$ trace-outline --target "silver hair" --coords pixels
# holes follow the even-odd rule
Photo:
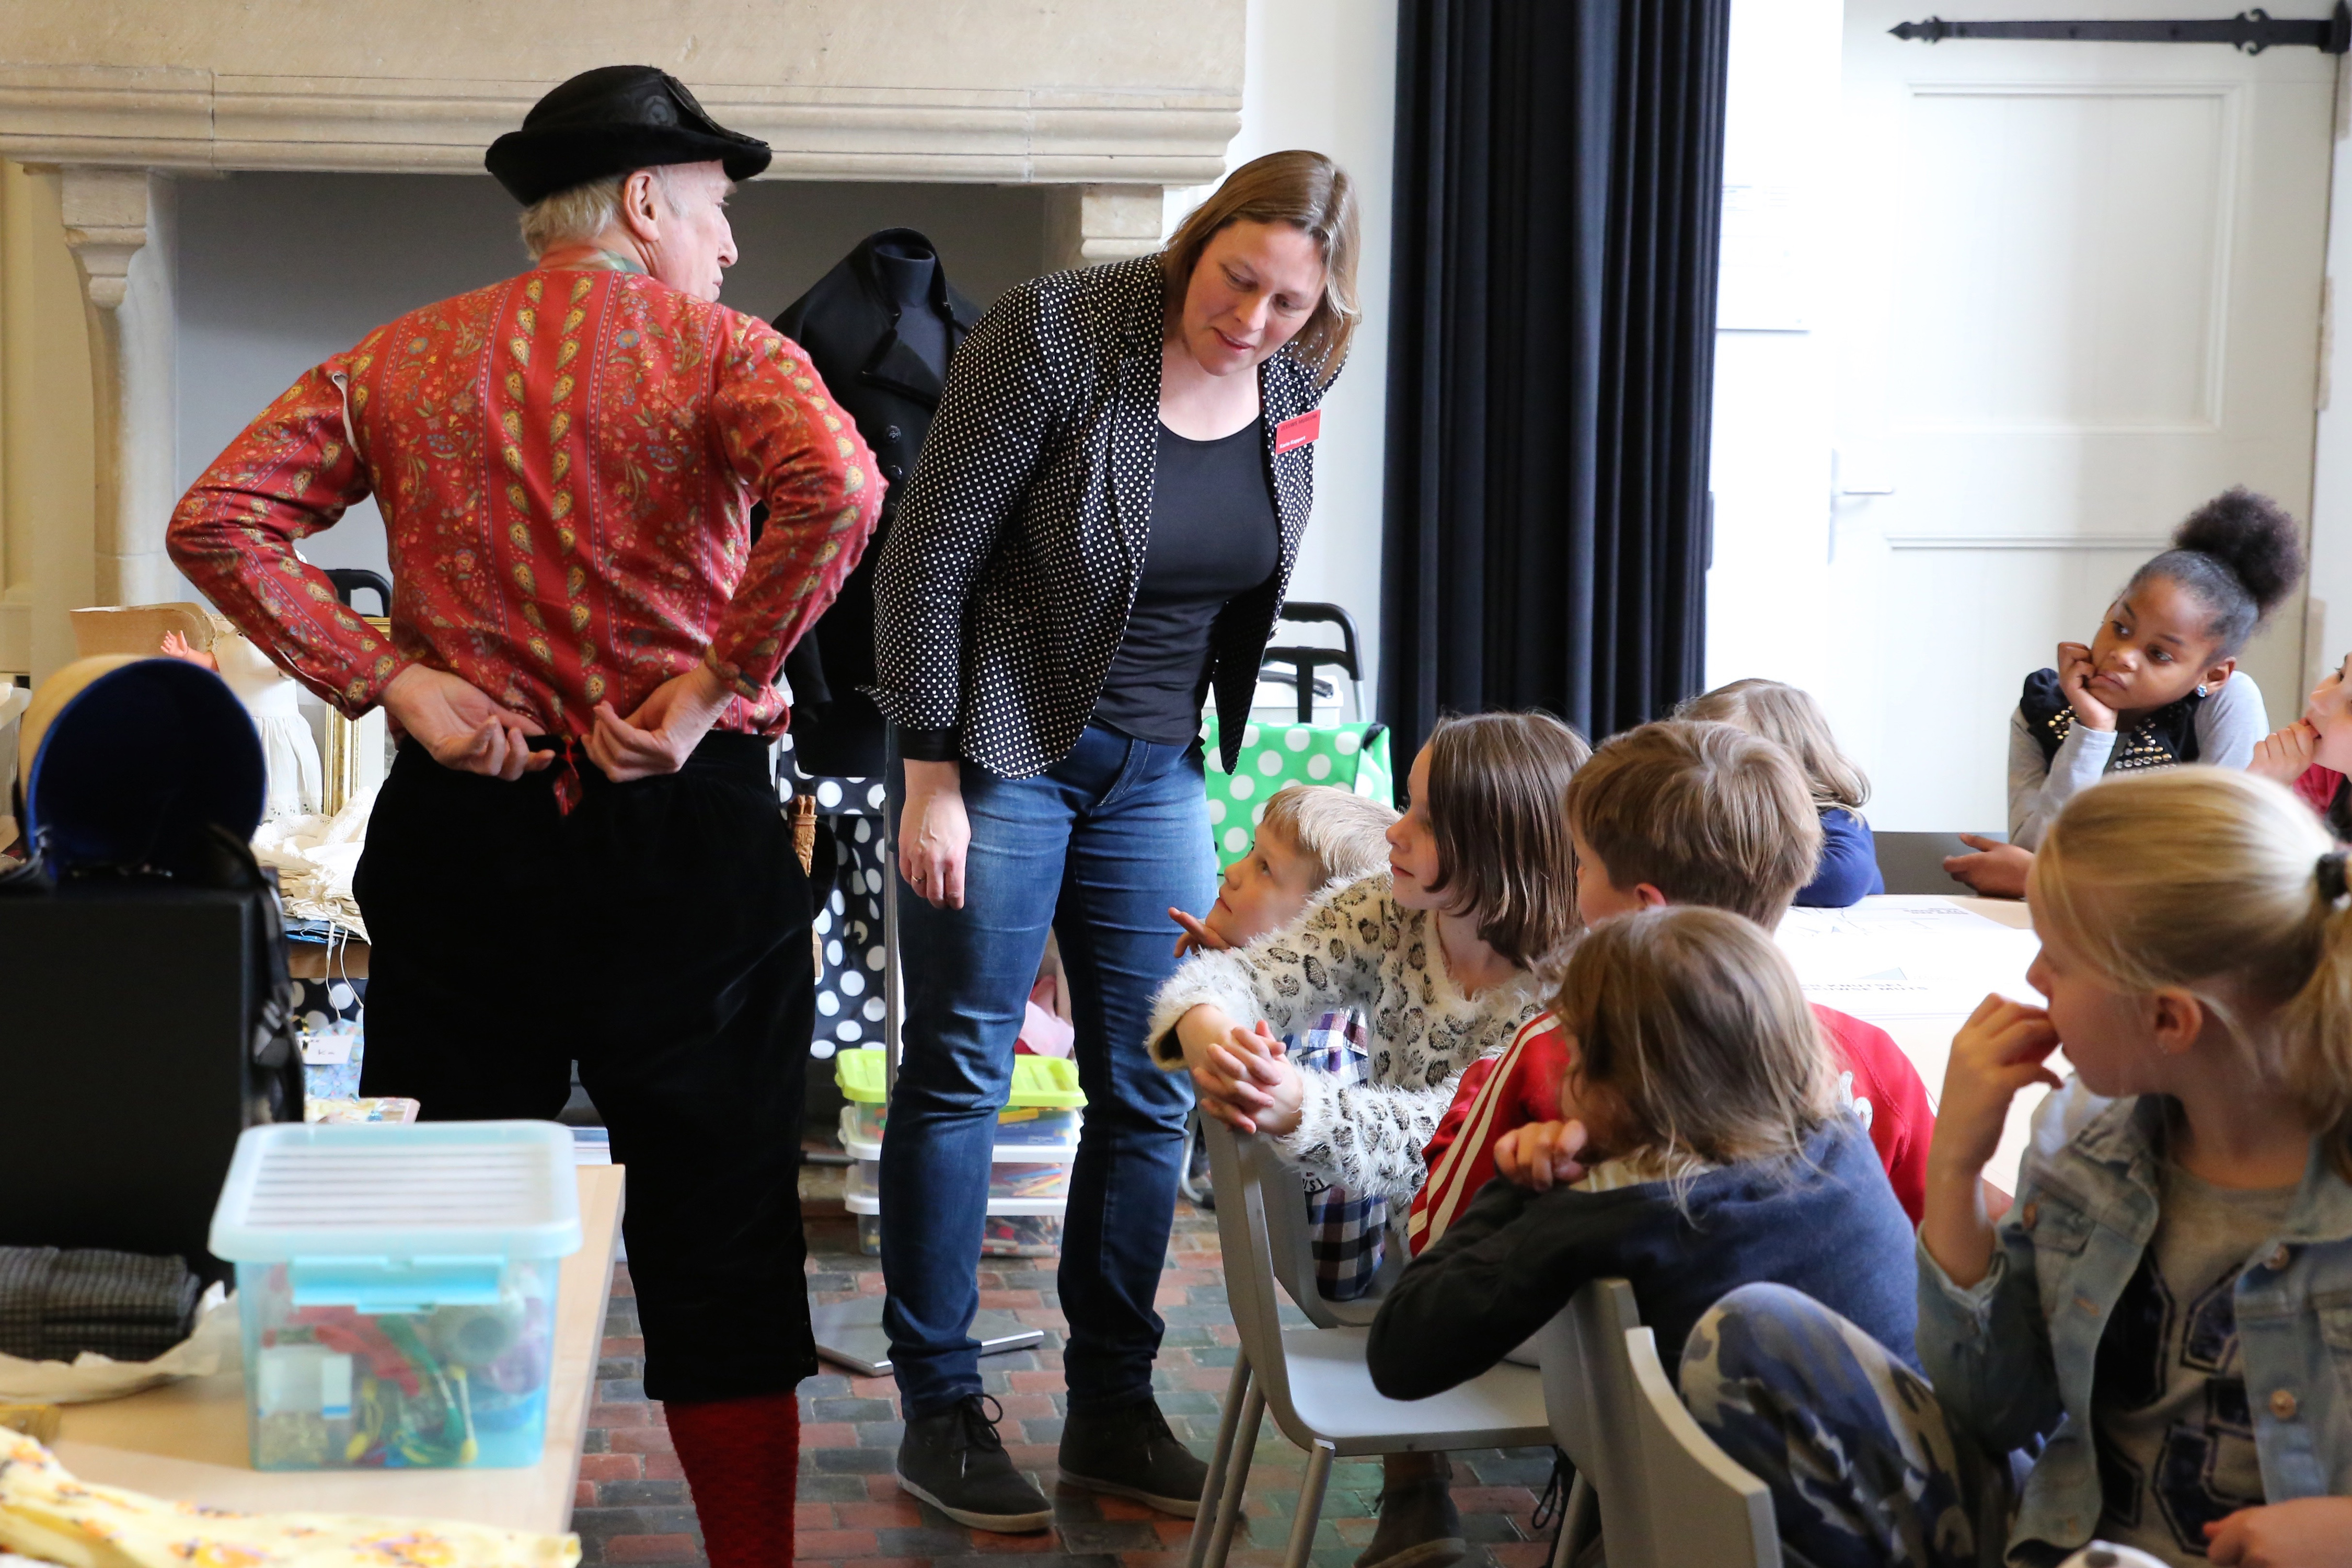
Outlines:
[[[634,172],[569,187],[542,198],[520,214],[520,227],[524,243],[535,259],[562,246],[591,243],[611,227],[619,216],[623,190]],[[671,213],[681,214],[682,203],[667,168],[655,165],[648,170]]]

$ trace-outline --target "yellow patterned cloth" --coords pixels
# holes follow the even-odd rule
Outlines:
[[[243,1515],[186,1503],[163,1502],[131,1491],[77,1481],[39,1442],[0,1431],[0,1551],[71,1568],[572,1568],[582,1554],[577,1536],[537,1534],[463,1524],[325,1514]]]

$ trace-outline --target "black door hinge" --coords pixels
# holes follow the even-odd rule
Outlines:
[[[2352,5],[2338,0],[2330,17],[2312,19],[2279,19],[2257,7],[2227,19],[2196,20],[1951,21],[1932,16],[1924,22],[1903,22],[1889,31],[1902,40],[1991,39],[2195,44],[2224,44],[2253,56],[2273,47],[2310,47],[2334,56],[2352,51]]]

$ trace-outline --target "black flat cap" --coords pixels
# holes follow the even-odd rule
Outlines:
[[[719,161],[730,181],[744,182],[766,169],[772,155],[768,143],[719,126],[677,78],[651,66],[610,66],[580,73],[551,89],[527,113],[521,129],[500,136],[485,153],[485,167],[525,206],[573,186],[648,167]]]

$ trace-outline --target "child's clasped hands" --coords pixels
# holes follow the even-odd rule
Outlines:
[[[1251,1026],[1241,1026],[1215,1007],[1201,1006],[1192,1009],[1179,1024],[1176,1031],[1202,1111],[1243,1132],[1287,1133],[1298,1125],[1304,1091],[1298,1069],[1285,1055],[1280,1042],[1262,1019]]]

